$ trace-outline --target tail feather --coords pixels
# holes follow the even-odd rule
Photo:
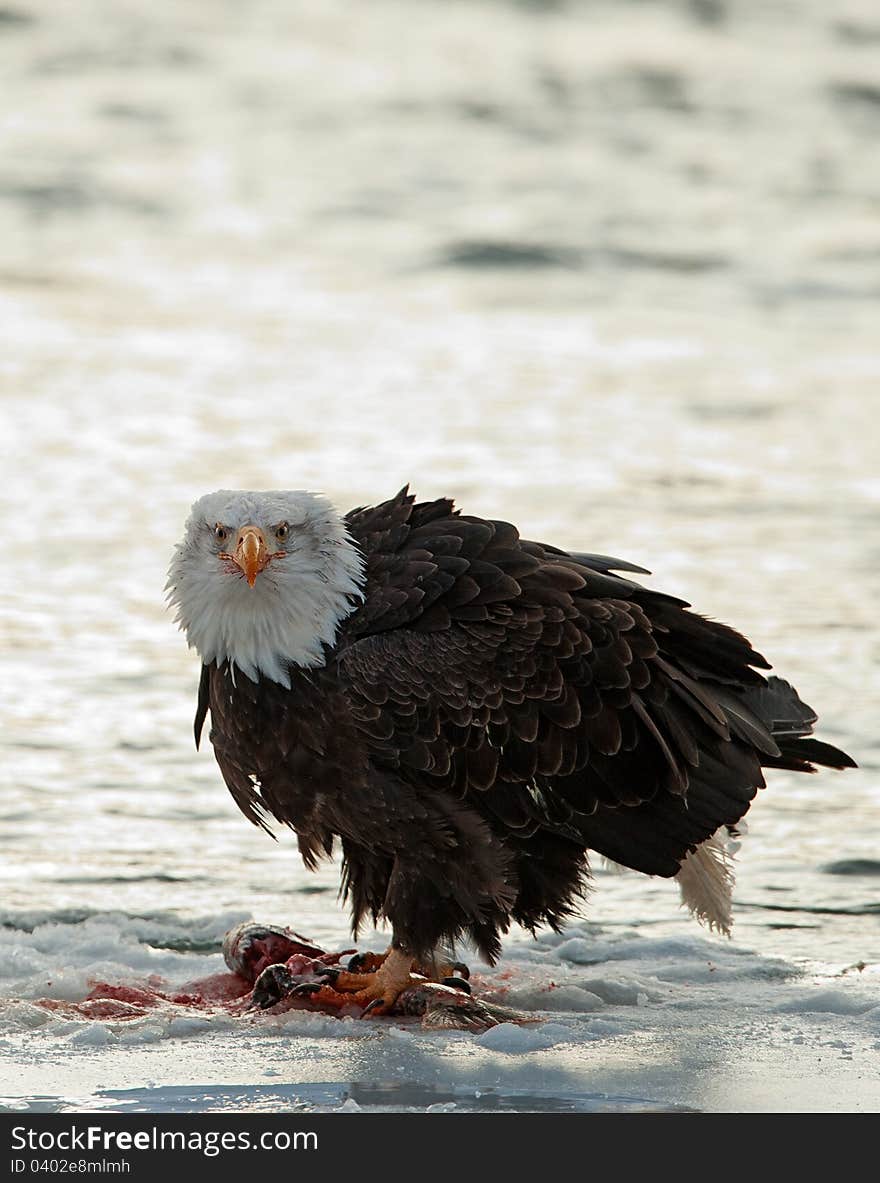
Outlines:
[[[789,682],[776,676],[769,676],[764,685],[747,687],[741,694],[741,698],[749,707],[770,729],[774,737],[791,736],[804,736],[810,734],[818,716],[812,708],[801,700],[797,692]]]
[[[580,818],[579,826],[587,846],[616,862],[647,874],[676,877],[693,853],[722,827],[734,828],[747,811],[759,787],[763,787],[762,766],[814,773],[816,764],[839,769],[856,766],[851,757],[829,744],[810,737],[817,716],[787,681],[771,676],[765,685],[742,687],[736,695],[726,687],[712,688],[728,721],[733,742],[718,740],[702,748],[698,767],[689,769],[689,782],[686,797],[661,793],[633,808],[599,807],[592,815]],[[684,882],[689,883],[715,865],[707,860],[716,852],[708,847],[705,854],[685,868]]]
[[[682,903],[701,922],[729,937],[732,924],[732,895],[735,879],[732,856],[726,834],[723,829],[699,845],[696,850],[686,855],[675,878],[681,891]]]
[[[839,769],[857,767],[856,762],[846,753],[832,745],[810,737],[817,718],[815,711],[801,700],[796,690],[786,681],[775,676],[768,678],[766,686],[748,687],[742,696],[748,708],[764,722],[777,744],[779,755],[767,754],[762,759],[763,766],[813,772],[816,765]]]
[[[763,762],[765,766],[799,771],[816,772],[815,764],[834,769],[857,768],[857,764],[847,753],[827,743],[811,738],[797,738],[784,741],[779,745],[781,754],[778,758],[766,758]]]

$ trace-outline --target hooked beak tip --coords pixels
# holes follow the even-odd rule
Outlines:
[[[244,574],[251,589],[255,586],[257,576],[266,566],[270,558],[262,532],[256,527],[250,526],[242,529],[233,558]]]

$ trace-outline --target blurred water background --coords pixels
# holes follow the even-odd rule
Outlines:
[[[408,481],[423,498],[452,494],[466,512],[511,518],[527,537],[620,555],[652,568],[654,584],[743,629],[822,715],[821,737],[848,748],[862,769],[810,778],[778,773],[753,810],[740,859],[735,941],[821,973],[880,960],[878,716],[880,705],[880,412],[880,14],[874,0],[617,0],[613,3],[437,0],[196,0],[158,5],[141,0],[14,0],[0,9],[0,408],[2,412],[2,756],[0,920],[15,929],[109,911],[193,922],[230,913],[287,922],[338,946],[348,925],[335,900],[338,871],[303,872],[290,834],[274,845],[237,815],[209,751],[193,752],[191,726],[199,668],[162,605],[166,566],[192,499],[214,487],[300,487],[323,490],[342,508],[383,499]],[[674,934],[689,924],[669,883],[599,874],[590,913],[600,923]]]

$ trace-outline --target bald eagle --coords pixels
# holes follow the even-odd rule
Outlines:
[[[293,828],[306,867],[342,849],[342,895],[351,905],[353,932],[366,917],[392,925],[391,949],[365,972],[336,972],[326,994],[380,1011],[391,1007],[414,967],[435,965],[437,953],[465,937],[492,964],[509,925],[561,928],[589,885],[589,850],[644,874],[678,878],[691,909],[724,929],[729,925],[727,869],[718,836],[743,819],[768,767],[802,771],[855,766],[846,753],[810,737],[816,717],[787,682],[760,674],[769,664],[739,632],[690,611],[687,602],[643,586],[629,576],[648,572],[625,561],[523,540],[513,524],[461,514],[447,498],[419,503],[405,488],[387,502],[339,515],[324,498],[307,492],[216,491],[196,501],[170,565],[168,592],[180,626],[202,661],[195,725],[196,745],[210,711],[210,737],[223,777],[245,817],[268,830],[268,817]]]

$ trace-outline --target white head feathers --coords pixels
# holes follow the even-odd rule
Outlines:
[[[363,558],[348,534],[343,520],[326,499],[304,491],[275,491],[259,492],[222,490],[205,495],[194,503],[183,538],[174,551],[166,587],[169,603],[177,609],[176,620],[205,663],[229,661],[254,682],[261,676],[290,687],[289,667],[313,668],[324,663],[323,645],[334,645],[340,622],[351,613],[364,583]],[[250,587],[245,574],[228,555],[240,531],[253,526],[267,539],[271,556]]]

